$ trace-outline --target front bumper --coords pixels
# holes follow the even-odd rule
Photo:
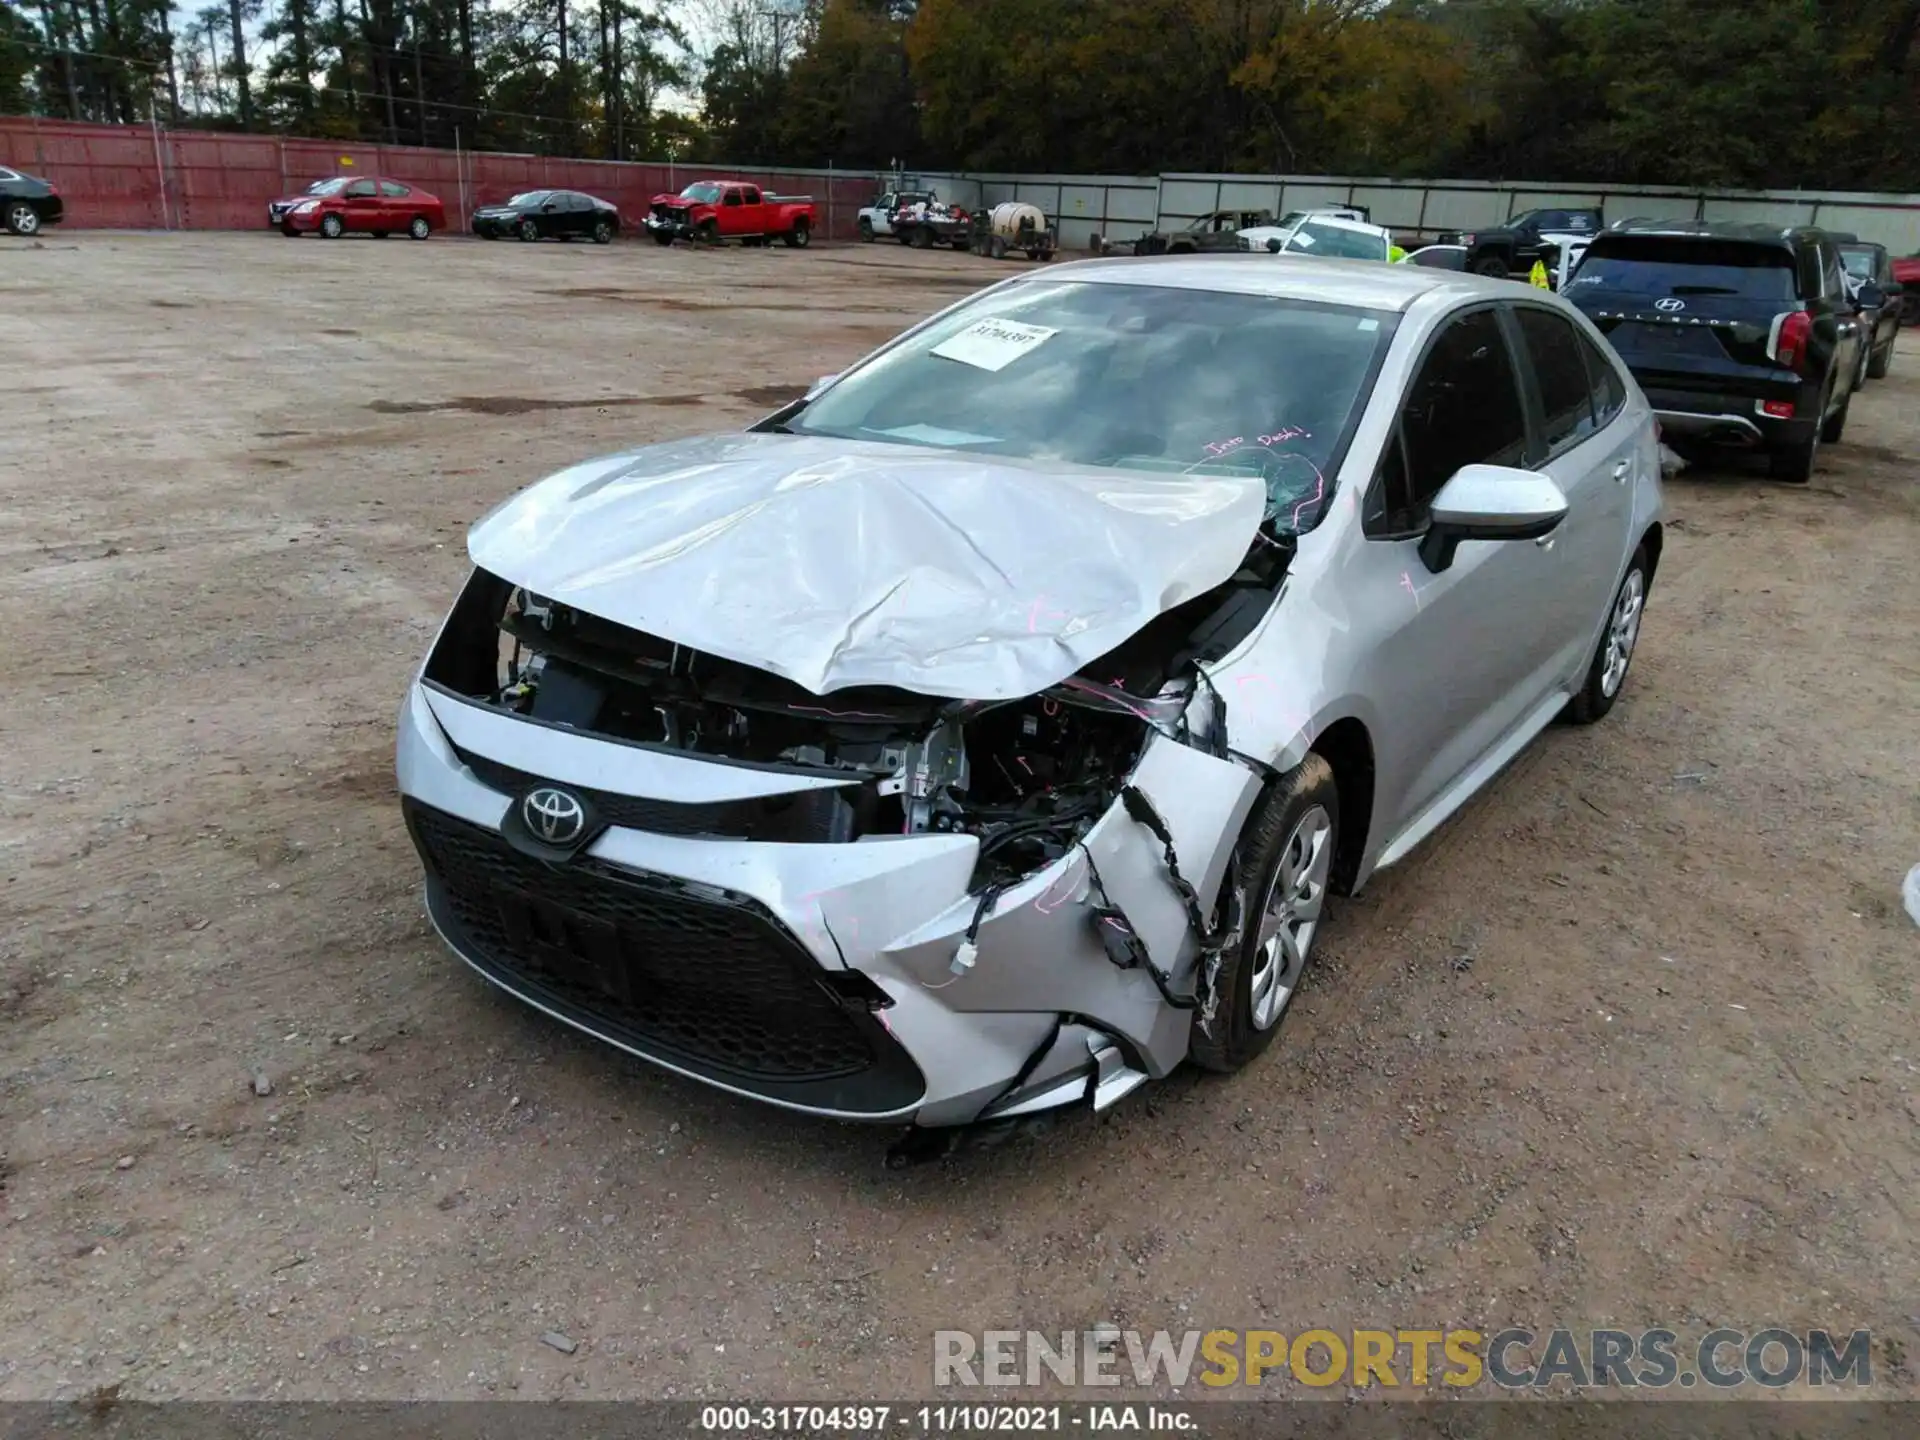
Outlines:
[[[658,235],[665,235],[671,238],[690,240],[696,238],[696,230],[689,221],[656,214],[649,214],[643,223],[649,232]]]
[[[540,780],[592,790],[615,819],[621,799],[688,811],[754,796],[799,794],[835,782],[702,760],[539,726],[417,682],[400,715],[397,773],[410,831],[427,869],[429,914],[450,948],[488,980],[547,1013],[638,1057],[733,1093],[836,1119],[949,1125],[1120,1095],[1185,1058],[1192,1013],[1169,1006],[1148,974],[1110,962],[1090,924],[1089,852],[1109,894],[1123,899],[1132,926],[1179,988],[1191,987],[1194,951],[1184,911],[1166,880],[1159,844],[1117,805],[1086,834],[1086,845],[1001,894],[977,929],[978,960],[959,975],[951,967],[979,902],[969,888],[979,842],[967,835],[880,836],[851,843],[790,843],[709,838],[613,825],[565,864],[532,860],[509,845],[502,827],[519,794]],[[1151,742],[1134,777],[1173,827],[1185,871],[1204,895],[1219,888],[1229,849],[1258,789],[1252,772],[1170,741]]]

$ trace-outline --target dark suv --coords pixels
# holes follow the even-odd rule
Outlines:
[[[1840,440],[1860,366],[1861,329],[1836,242],[1821,230],[1712,222],[1624,221],[1595,237],[1566,290],[1569,298],[1606,334],[1650,399],[1669,442],[1679,449],[1722,445],[1766,451],[1775,478],[1802,483],[1809,479],[1818,445]]]

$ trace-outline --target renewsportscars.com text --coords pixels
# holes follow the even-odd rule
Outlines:
[[[1776,1327],[1752,1331],[1718,1329],[1690,1338],[1669,1329],[1504,1329],[1490,1334],[1468,1329],[1312,1329],[1290,1335],[1272,1330],[1118,1332],[940,1331],[933,1336],[935,1386],[1037,1386],[1051,1382],[1071,1386],[1258,1386],[1269,1376],[1289,1375],[1306,1386],[1367,1388],[1494,1387],[1510,1390],[1557,1388],[1665,1389],[1815,1386],[1871,1386],[1872,1332],[1858,1329],[1838,1340],[1824,1328],[1798,1332]]]

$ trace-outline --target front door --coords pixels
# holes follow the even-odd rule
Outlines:
[[[356,179],[348,184],[343,194],[344,208],[343,221],[347,229],[353,231],[368,231],[385,228],[381,222],[383,217],[377,182],[371,179]]]
[[[1522,465],[1528,440],[1526,414],[1505,327],[1494,305],[1456,315],[1431,341],[1404,398],[1398,428],[1363,504],[1363,540],[1352,581],[1375,612],[1398,620],[1381,628],[1367,684],[1382,714],[1398,718],[1378,734],[1381,815],[1390,835],[1402,831],[1520,722],[1536,698],[1528,679],[1542,669],[1544,634],[1537,610],[1538,550],[1531,541],[1461,542],[1451,567],[1435,575],[1419,557],[1419,540],[1429,526],[1431,501],[1448,479],[1468,464]]]

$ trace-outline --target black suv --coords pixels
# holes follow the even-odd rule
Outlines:
[[[1860,241],[1849,235],[1839,237],[1842,262],[1852,283],[1867,344],[1866,376],[1878,380],[1888,374],[1900,328],[1906,319],[1905,290],[1893,277],[1891,256],[1883,245]]]
[[[1544,262],[1550,272],[1555,268],[1561,245],[1580,241],[1601,231],[1604,212],[1598,207],[1533,209],[1513,216],[1502,225],[1468,232],[1442,232],[1438,244],[1462,244],[1467,250],[1465,269],[1496,277],[1528,273],[1536,262]]]
[[[1720,445],[1766,450],[1774,477],[1795,482],[1809,480],[1818,444],[1840,440],[1860,368],[1861,325],[1847,286],[1838,245],[1822,230],[1695,221],[1622,221],[1594,238],[1565,293],[1606,335],[1649,397],[1667,439],[1676,449]]]

